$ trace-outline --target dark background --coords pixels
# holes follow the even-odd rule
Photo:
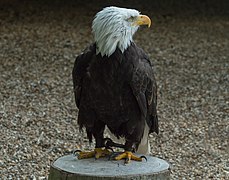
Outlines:
[[[107,6],[118,6],[130,8],[136,8],[148,13],[153,16],[156,15],[167,17],[165,16],[177,16],[181,18],[190,18],[193,16],[203,16],[212,17],[216,16],[227,17],[229,14],[229,2],[226,0],[172,0],[146,0],[140,1],[136,0],[128,1],[123,1],[119,0],[113,1],[107,1],[103,0],[97,1],[83,0],[85,1],[75,0],[69,0],[65,1],[59,0],[49,0],[47,1],[43,0],[39,1],[31,0],[32,1],[24,0],[1,0],[0,5],[1,11],[11,11],[15,17],[22,18],[26,15],[37,14],[43,13],[39,10],[43,9],[49,11],[50,13],[54,11],[67,11],[64,13],[68,14],[69,11],[77,11],[78,8],[84,8],[84,14],[93,15],[98,11]],[[33,10],[29,12],[25,11],[19,11],[25,8],[32,8]],[[49,13],[45,15],[50,15]]]

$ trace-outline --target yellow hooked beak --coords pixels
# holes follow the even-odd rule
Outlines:
[[[136,19],[134,23],[132,24],[135,25],[148,25],[149,28],[151,25],[151,21],[149,17],[145,15],[139,15]]]

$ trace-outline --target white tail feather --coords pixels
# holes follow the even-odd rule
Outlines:
[[[146,154],[144,155],[150,154],[150,145],[148,137],[149,132],[149,128],[146,122],[145,126],[144,133],[138,148],[136,152],[136,153],[141,154]],[[125,139],[123,138],[118,139],[118,138],[113,135],[107,127],[106,130],[108,133],[110,137],[113,141],[118,143],[123,144],[125,143]]]

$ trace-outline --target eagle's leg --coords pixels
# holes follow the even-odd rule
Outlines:
[[[111,150],[110,152],[105,146],[104,142],[103,133],[102,134],[98,134],[94,135],[95,139],[96,139],[95,154],[95,158],[97,159],[101,157],[104,157],[111,154]]]
[[[126,142],[125,146],[124,150],[125,148],[125,151],[117,156],[116,155],[115,160],[118,160],[125,159],[125,163],[128,163],[132,160],[138,161],[142,161],[143,158],[146,158],[144,156],[138,157],[135,155],[133,153],[132,143],[128,142]]]
[[[111,154],[111,150],[110,152],[106,147],[105,149],[105,141],[103,136],[104,128],[105,130],[105,125],[98,121],[94,127],[92,132],[89,131],[86,133],[91,134],[94,136],[96,143],[94,151],[86,152],[80,152],[78,156],[78,159],[82,159],[95,157],[95,159],[97,159],[101,157],[104,157]]]

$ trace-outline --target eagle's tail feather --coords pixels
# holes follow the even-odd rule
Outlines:
[[[149,137],[149,127],[146,122],[145,126],[144,133],[140,143],[136,152],[140,154],[150,154],[150,145],[148,135]]]
[[[159,134],[159,129],[158,120],[158,116],[156,115],[157,116],[153,116],[153,121],[152,126],[150,132],[154,132],[158,134]]]

